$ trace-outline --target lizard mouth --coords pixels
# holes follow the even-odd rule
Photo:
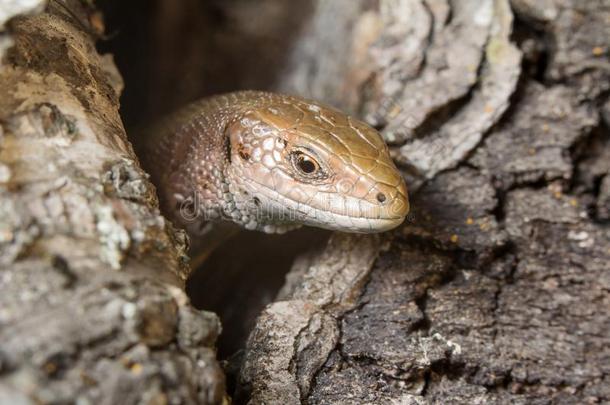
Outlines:
[[[329,224],[329,226],[318,224],[316,226],[331,230],[338,230],[346,232],[363,233],[376,233],[390,230],[396,228],[404,222],[405,217],[391,218],[376,218],[350,217],[346,221],[342,221],[341,225],[338,224],[334,226]]]
[[[341,212],[328,212],[316,209],[307,217],[302,220],[305,224],[319,227],[331,230],[360,233],[375,233],[390,230],[397,227],[404,222],[408,211],[408,203],[399,201],[392,203],[388,208],[378,209],[373,209],[350,212],[349,210]]]
[[[376,233],[385,231],[395,228],[403,223],[409,211],[409,203],[407,197],[401,194],[397,194],[383,205],[377,205],[356,197],[344,196],[329,203],[317,204],[315,200],[308,203],[296,202],[278,193],[274,199],[290,209],[288,213],[284,211],[282,216],[275,218],[280,221],[295,222],[311,226],[338,231],[360,233]],[[282,218],[285,214],[290,218]]]

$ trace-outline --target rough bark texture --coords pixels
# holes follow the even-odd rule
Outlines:
[[[101,56],[95,51],[94,38],[100,22],[95,11],[79,1],[45,4],[39,1],[13,1],[0,4],[0,60],[0,328],[0,404],[121,403],[220,403],[224,395],[224,377],[215,357],[214,344],[220,328],[216,315],[195,310],[182,289],[187,273],[184,236],[160,216],[154,189],[139,166],[127,140],[118,111],[118,98],[123,84],[110,56]]]
[[[360,115],[381,129],[410,181],[414,209],[408,222],[393,234],[376,237],[333,236],[325,249],[297,260],[277,301],[265,308],[249,338],[240,375],[240,398],[251,403],[372,404],[443,403],[605,403],[610,401],[610,280],[609,175],[610,5],[603,1],[463,0],[319,1],[309,25],[291,55],[291,64],[277,87],[328,101]]]
[[[158,0],[154,9],[147,1],[113,3],[126,22],[120,34],[111,40],[127,82],[125,120],[142,124],[188,100],[214,92],[251,88],[293,92],[333,104],[379,127],[410,184],[413,210],[407,222],[394,232],[375,236],[333,234],[321,249],[303,247],[275,301],[262,310],[243,353],[228,362],[228,374],[237,377],[234,400],[250,404],[610,403],[610,4],[605,0],[321,0],[290,2],[283,0]],[[0,107],[0,402],[68,402],[74,399],[113,403],[219,402],[224,394],[223,378],[212,350],[219,327],[216,316],[192,308],[180,287],[188,272],[181,258],[185,248],[179,235],[158,214],[154,192],[128,146],[117,110],[121,83],[110,58],[97,56],[89,32],[99,26],[97,15],[76,1],[68,3],[81,23],[56,4],[50,13],[12,20],[1,34]],[[230,337],[247,326],[258,305],[266,304],[289,258],[268,259],[301,238],[259,237],[271,246],[253,245],[257,256],[235,243],[213,258],[188,288],[194,302],[215,302]],[[26,1],[23,11],[37,12],[36,1]],[[144,50],[150,57],[134,56],[133,49]]]

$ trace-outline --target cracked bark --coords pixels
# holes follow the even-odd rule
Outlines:
[[[254,403],[345,403],[602,403],[610,401],[610,312],[610,275],[608,91],[610,87],[610,8],[603,2],[505,0],[485,1],[408,0],[391,2],[316,2],[315,13],[291,56],[292,63],[277,87],[329,101],[360,115],[381,129],[410,183],[414,210],[402,228],[382,237],[371,252],[364,247],[375,239],[334,234],[326,248],[298,259],[276,301],[265,309],[249,339],[240,376],[241,399]],[[334,43],[349,44],[338,51]]]
[[[94,45],[96,11],[83,2],[53,3],[12,1],[0,7],[0,233],[0,403],[23,404],[58,403],[220,403],[224,395],[224,376],[215,358],[214,345],[220,326],[215,314],[194,310],[182,288],[188,272],[184,234],[176,230],[159,214],[157,198],[146,174],[140,168],[125,135],[118,109],[122,82],[110,56],[99,56]]]
[[[610,401],[609,378],[610,202],[610,61],[610,11],[604,1],[550,0],[344,0],[301,2],[296,13],[291,2],[233,0],[224,2],[160,1],[155,60],[152,77],[137,75],[131,85],[148,91],[140,100],[127,97],[128,110],[142,110],[141,122],[198,95],[247,87],[294,92],[334,104],[379,127],[410,184],[413,210],[407,222],[394,232],[378,236],[332,235],[326,246],[299,256],[276,299],[261,314],[245,348],[234,398],[240,403],[384,403],[602,403]],[[91,402],[219,402],[225,387],[212,347],[220,328],[214,315],[192,309],[181,288],[188,271],[182,260],[183,240],[158,214],[154,192],[128,146],[117,110],[121,83],[111,60],[96,54],[89,32],[96,21],[86,2],[69,2],[81,24],[61,9],[11,21],[1,33],[0,146],[0,285],[0,402],[67,402],[76,398]],[[193,288],[192,295],[218,295],[222,306],[235,313],[256,311],[229,293],[266,294],[258,273],[238,274],[232,269],[230,291]],[[213,39],[203,42],[181,25]],[[149,63],[138,59],[126,66]],[[227,330],[243,325],[225,324]]]

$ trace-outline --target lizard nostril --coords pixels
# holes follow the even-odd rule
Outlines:
[[[380,192],[380,193],[377,194],[376,197],[379,202],[382,203],[386,201],[386,198],[385,194],[384,194]]]

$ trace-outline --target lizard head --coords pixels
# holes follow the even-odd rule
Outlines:
[[[349,232],[373,233],[392,229],[403,222],[409,210],[409,205],[405,183],[389,154],[388,148],[377,131],[365,124],[329,107],[295,97],[288,97],[248,109],[227,126],[230,161],[227,175],[239,181],[228,181],[243,223],[247,228],[276,232],[301,224]]]

